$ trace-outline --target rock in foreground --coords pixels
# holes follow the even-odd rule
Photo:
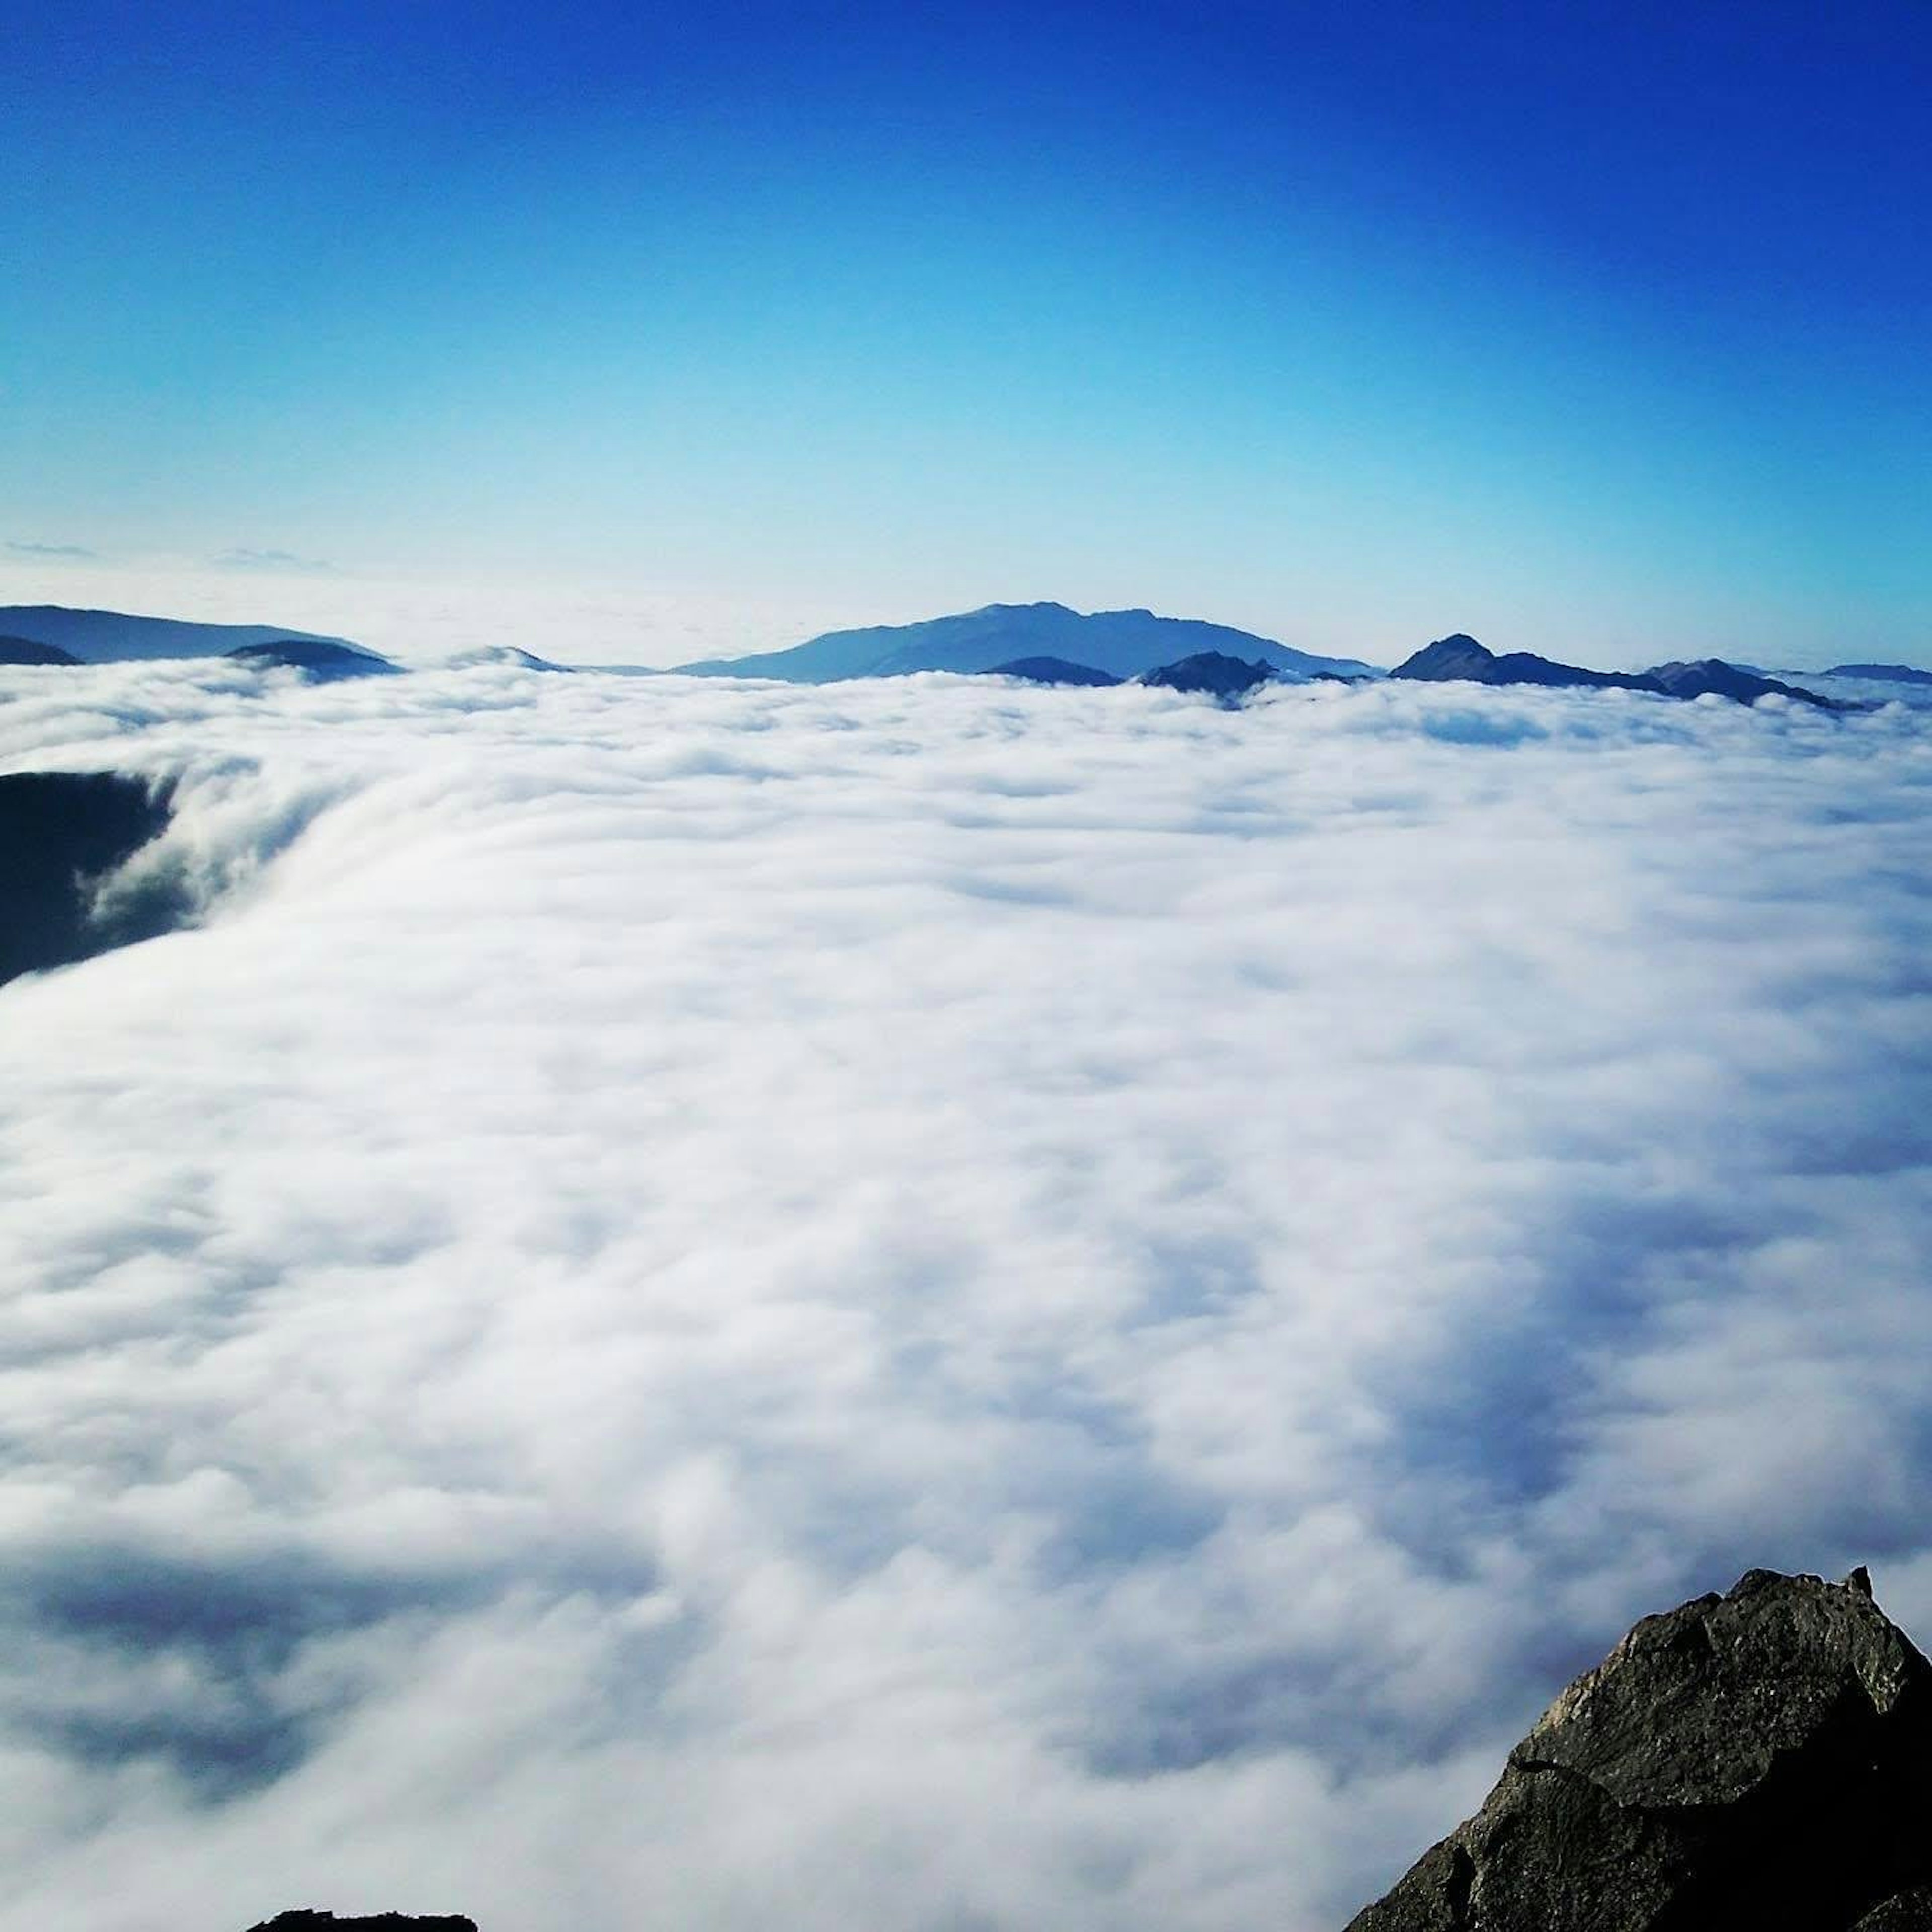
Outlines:
[[[1570,1684],[1515,1750],[1482,1810],[1420,1859],[1391,1892],[1353,1920],[1348,1932],[1725,1932],[1730,1928],[1787,1927],[1807,1932],[1899,1932],[1932,1926],[1932,1666],[1876,1607],[1862,1570],[1842,1585],[1754,1570],[1724,1598],[1710,1594],[1636,1624],[1600,1666]]]

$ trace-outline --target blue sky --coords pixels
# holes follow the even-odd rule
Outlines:
[[[0,86],[14,182],[0,204],[0,528],[9,593],[81,602],[92,566],[33,546],[204,562],[244,552],[328,561],[339,581],[407,577],[688,595],[889,620],[1006,598],[1147,604],[1385,659],[1448,629],[1610,662],[1708,650],[1790,662],[1932,652],[1931,14],[1922,4],[1532,9],[1468,4],[1075,7],[236,7],[74,4],[16,23]]]

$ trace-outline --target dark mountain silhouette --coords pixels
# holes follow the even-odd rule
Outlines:
[[[328,1911],[298,1909],[286,1911],[249,1929],[249,1932],[478,1932],[475,1921],[463,1915],[412,1916],[392,1911],[371,1916],[339,1917]]]
[[[1126,681],[1115,675],[1089,666],[1051,656],[1030,656],[992,667],[989,674],[1008,676],[1042,684],[1097,687],[1113,687]]]
[[[326,640],[291,639],[244,645],[224,653],[227,657],[262,668],[284,668],[296,669],[314,682],[328,682],[356,676],[398,674],[401,668],[388,658],[361,648]]]
[[[1559,663],[1525,652],[1496,656],[1468,635],[1458,633],[1436,641],[1416,652],[1389,674],[1394,678],[1430,681],[1465,681],[1493,686],[1524,685],[1553,687],[1616,688],[1658,692],[1664,687],[1647,675],[1600,672]]]
[[[82,661],[57,646],[19,637],[0,635],[0,665],[76,665]]]
[[[1137,680],[1143,685],[1182,692],[1210,693],[1226,700],[1233,700],[1275,679],[1275,670],[1265,662],[1248,662],[1217,652],[1198,652],[1180,661],[1150,670]]]
[[[1672,696],[1687,700],[1713,694],[1748,704],[1766,695],[1775,694],[1828,710],[1852,708],[1843,702],[1778,680],[1751,673],[1721,659],[1709,658],[1699,661],[1670,662],[1652,668],[1647,674]]]
[[[1900,664],[1852,663],[1834,666],[1821,675],[1918,685],[1932,685],[1932,670]]]
[[[1621,688],[1689,700],[1712,693],[1747,704],[1774,694],[1826,710],[1844,710],[1855,706],[1756,674],[1719,658],[1666,663],[1640,673],[1604,672],[1557,662],[1532,653],[1494,654],[1467,634],[1458,633],[1432,643],[1413,655],[1389,674],[1392,678],[1425,681],[1465,681],[1493,686],[1527,685],[1545,687]]]
[[[244,646],[296,641],[347,645],[350,641],[273,626],[202,623],[95,610],[45,605],[0,606],[0,632],[60,648],[83,663],[222,656]]]
[[[686,674],[768,677],[810,683],[936,670],[982,674],[1015,660],[1044,656],[1094,668],[1124,680],[1202,652],[1220,651],[1263,660],[1276,668],[1302,674],[1324,670],[1376,676],[1372,668],[1357,661],[1315,656],[1238,630],[1196,620],[1158,616],[1144,609],[1082,614],[1056,602],[996,605],[919,623],[829,633],[787,650],[728,660],[709,659],[677,668]]]
[[[169,796],[137,778],[118,773],[38,772],[0,776],[0,983],[26,971],[66,964],[170,929],[181,922],[187,909],[176,889],[164,884],[116,904],[112,914],[96,914],[92,886],[166,828],[170,815]]]
[[[1932,1925],[1932,1666],[1875,1605],[1863,1570],[1838,1585],[1761,1570],[1748,1573],[1725,1597],[1710,1594],[1639,1623],[1599,1666],[1567,1688],[1518,1746],[1481,1810],[1423,1856],[1389,1894],[1352,1920],[1348,1932],[1736,1932],[1784,1926],[1810,1932],[1893,1932]]]

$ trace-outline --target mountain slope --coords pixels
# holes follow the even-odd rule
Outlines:
[[[831,632],[784,650],[729,660],[708,659],[676,668],[686,674],[766,677],[808,684],[932,670],[983,674],[1016,659],[1046,656],[1090,667],[1123,680],[1207,651],[1266,662],[1276,669],[1304,675],[1327,670],[1376,676],[1373,668],[1356,661],[1317,656],[1234,629],[1197,620],[1158,616],[1144,609],[1082,614],[1056,602],[1022,605],[998,604],[915,624]]]
[[[0,632],[62,650],[83,663],[214,656],[230,653],[240,647],[294,642],[346,645],[348,641],[275,626],[200,623],[116,612],[48,605],[0,606]]]
[[[1064,659],[1048,656],[1032,656],[991,667],[990,674],[1041,684],[1092,687],[1112,687],[1124,681],[1111,674]]]
[[[228,658],[261,668],[293,668],[314,682],[331,682],[349,677],[398,673],[401,668],[386,658],[358,648],[326,640],[290,639],[266,643],[246,644],[224,653]]]
[[[18,636],[0,635],[0,664],[11,665],[76,665],[81,660],[59,647]]]
[[[91,886],[166,829],[170,815],[169,795],[138,778],[114,772],[41,772],[0,776],[0,983],[25,972],[69,964],[168,929],[178,922],[183,910],[163,886],[121,904],[110,917],[97,916]]]

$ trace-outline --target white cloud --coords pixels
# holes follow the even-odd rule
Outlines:
[[[104,765],[181,775],[182,815],[162,850],[211,897],[205,926],[0,992],[0,1927],[245,1924],[286,1904],[470,1910],[491,1932],[577,1926],[1222,1928],[1335,1926],[1478,1797],[1540,1702],[1632,1618],[1760,1562],[1832,1569],[1870,1558],[1888,1607],[1932,1634],[1923,1299],[1932,748],[1917,712],[1838,718],[1600,694],[1397,688],[1282,692],[1238,714],[1150,691],[1029,692],[937,678],[820,690],[476,671],[310,688],[188,664],[8,676],[0,770]]]

